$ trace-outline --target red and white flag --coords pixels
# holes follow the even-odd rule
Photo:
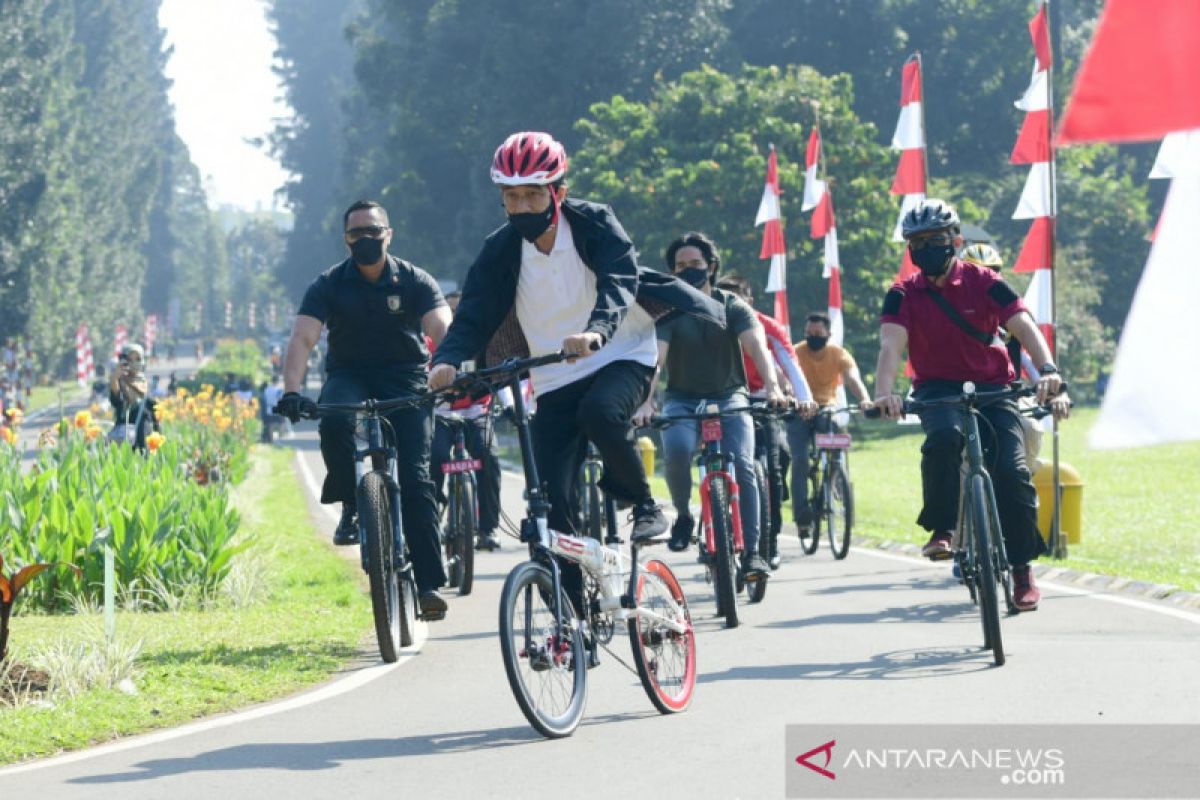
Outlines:
[[[75,336],[75,342],[77,366],[77,380],[80,386],[85,387],[90,386],[95,374],[94,368],[92,346],[87,326],[81,324],[77,329]]]
[[[774,145],[770,145],[765,187],[755,221],[755,226],[764,226],[760,259],[770,260],[769,275],[765,291],[774,293],[774,317],[782,324],[790,329],[786,287],[786,250],[781,220],[779,197],[780,193],[778,177],[777,157]]]
[[[144,344],[147,357],[152,354],[157,335],[158,319],[156,314],[148,314],[145,320],[144,331]]]
[[[128,329],[126,325],[122,323],[118,323],[115,328],[114,341],[114,351],[113,356],[118,357],[128,341]]]
[[[818,127],[813,127],[807,147],[804,198],[801,211],[814,211],[810,223],[810,237],[824,239],[823,260],[823,277],[829,279],[828,310],[831,324],[830,339],[833,344],[842,345],[844,336],[840,272],[840,264],[835,216],[831,194],[825,181],[819,178],[821,155],[821,140]]]
[[[902,87],[900,101],[901,111],[891,146],[901,152],[895,176],[890,193],[903,196],[900,212],[893,234],[893,241],[903,241],[901,222],[905,214],[925,199],[927,189],[926,146],[920,54],[914,54],[905,63],[902,72]],[[896,280],[902,280],[917,271],[905,247],[902,264]]]
[[[1035,55],[1030,83],[1022,97],[1014,104],[1026,113],[1010,158],[1012,164],[1030,164],[1028,177],[1012,219],[1031,219],[1032,223],[1014,267],[1015,272],[1033,272],[1033,277],[1024,300],[1053,350],[1054,346],[1053,291],[1054,228],[1056,215],[1054,177],[1054,159],[1051,143],[1052,110],[1051,93],[1052,55],[1045,2],[1041,2],[1029,25]]]
[[[1144,446],[1168,442],[1200,440],[1200,419],[1185,400],[1200,395],[1200,373],[1178,359],[1178,348],[1194,339],[1194,298],[1200,295],[1200,271],[1196,267],[1196,253],[1200,251],[1200,64],[1200,3],[1195,0],[1158,0],[1149,6],[1142,0],[1109,0],[1101,15],[1093,40],[1083,62],[1057,138],[1060,144],[1100,141],[1118,142],[1165,139],[1152,175],[1172,180],[1152,248],[1131,305],[1097,423],[1090,432],[1090,445],[1101,448]]]

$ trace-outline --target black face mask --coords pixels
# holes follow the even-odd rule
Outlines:
[[[813,351],[819,351],[825,347],[829,337],[823,336],[814,336],[810,335],[806,337],[806,342],[809,349]]]
[[[703,289],[709,280],[709,270],[705,268],[695,267],[690,267],[675,273],[677,277],[686,282],[697,289]]]
[[[944,246],[927,246],[917,250],[909,250],[912,261],[921,271],[927,279],[934,279],[945,273],[949,268],[956,251],[952,243]]]
[[[351,243],[350,248],[353,259],[358,265],[366,266],[378,263],[382,257],[384,243],[383,239],[379,239],[368,237],[362,237]]]
[[[544,212],[519,213],[507,215],[509,220],[523,238],[531,243],[535,243],[538,238],[548,230],[554,219],[556,207],[552,200]]]

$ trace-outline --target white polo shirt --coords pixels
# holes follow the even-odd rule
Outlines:
[[[527,240],[522,241],[521,266],[516,296],[516,313],[533,357],[558,352],[567,336],[584,332],[597,299],[596,275],[581,259],[574,245],[570,227],[561,217],[554,244],[550,254],[543,254]],[[610,341],[599,351],[588,357],[535,369],[532,376],[535,394],[542,395],[586,377],[615,361],[628,360],[652,367],[657,363],[657,348],[653,318],[634,302]]]

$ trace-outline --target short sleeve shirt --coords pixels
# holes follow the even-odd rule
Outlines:
[[[1020,298],[994,271],[956,260],[949,272],[946,284],[938,290],[919,273],[894,284],[886,295],[880,322],[902,325],[907,331],[909,360],[914,374],[914,387],[933,380],[972,381],[982,384],[1003,385],[1015,379],[1015,374],[1005,348],[992,336],[1002,324],[1016,314],[1028,310]],[[993,338],[992,344],[986,345],[966,333],[931,299],[930,294],[938,291],[972,327]]]
[[[727,325],[724,329],[712,322],[690,315],[678,314],[659,322],[656,328],[658,340],[669,344],[666,363],[667,381],[666,394],[667,399],[700,400],[722,400],[747,391],[747,382],[739,336],[758,325],[755,313],[747,304],[732,294],[714,289],[712,297],[725,306]]]
[[[857,367],[853,358],[845,349],[831,343],[816,351],[809,348],[806,341],[795,343],[794,350],[798,364],[808,383],[815,402],[823,406],[835,403],[837,388],[842,382],[842,377],[846,370]]]
[[[389,255],[387,264],[378,281],[372,283],[363,277],[351,258],[329,269],[309,285],[297,314],[316,318],[328,328],[327,369],[391,366],[423,370],[430,357],[421,325],[425,313],[446,305],[438,284],[429,274],[409,263]]]

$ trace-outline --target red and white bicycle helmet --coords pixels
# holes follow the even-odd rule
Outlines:
[[[492,181],[500,185],[547,185],[562,179],[568,168],[568,159],[564,147],[549,134],[542,132],[519,132],[509,136],[496,150],[490,172]]]

